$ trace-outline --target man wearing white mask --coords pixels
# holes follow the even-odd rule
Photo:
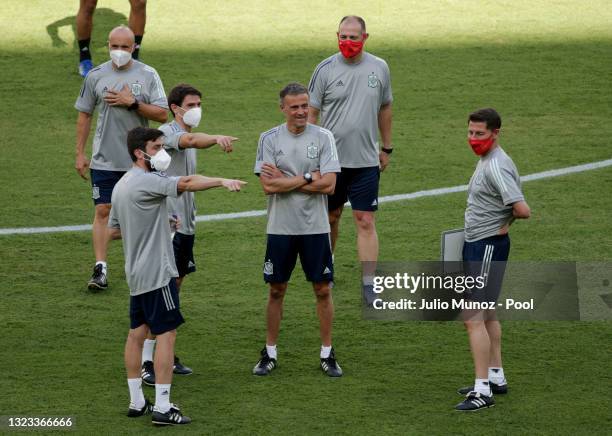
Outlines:
[[[96,262],[92,276],[88,283],[89,290],[107,289],[107,268],[106,261],[109,236],[107,225],[113,188],[122,175],[133,166],[125,145],[128,131],[136,127],[147,127],[149,119],[162,123],[167,119],[167,103],[164,88],[157,72],[152,68],[132,58],[132,53],[135,47],[134,33],[127,27],[120,26],[113,29],[109,35],[109,52],[111,60],[91,70],[85,79],[74,107],[79,111],[77,122],[75,170],[85,180],[89,169],[92,183],[92,196],[95,207],[92,236],[94,252]],[[93,114],[97,108],[98,112],[97,123],[93,140],[91,162],[85,155],[85,148],[90,131]]]
[[[170,402],[174,348],[177,328],[184,322],[180,309],[180,302],[175,280],[177,273],[176,265],[172,257],[171,230],[168,219],[167,199],[179,197],[187,192],[201,191],[217,187],[223,187],[232,192],[239,191],[245,182],[241,181],[195,175],[179,177],[169,177],[164,173],[172,160],[163,147],[163,132],[156,129],[138,127],[129,131],[127,138],[127,148],[133,166],[117,184],[112,195],[112,206],[109,222],[109,235],[116,239],[122,238],[125,261],[125,273],[130,291],[130,328],[125,348],[125,362],[130,399],[127,416],[134,418],[152,413],[152,423],[159,425],[182,425],[190,423],[190,418],[183,416],[179,408]],[[145,335],[149,330],[158,336],[158,348],[155,359],[157,378],[154,407],[143,395],[140,374],[140,358]]]
[[[192,128],[198,127],[201,119],[201,92],[188,84],[179,84],[172,89],[168,96],[169,109],[175,119],[171,122],[158,127],[165,135],[164,146],[171,157],[171,163],[165,173],[170,176],[187,176],[196,174],[196,149],[208,148],[216,144],[226,153],[233,152],[232,142],[239,139],[231,136],[217,135],[211,135],[204,133],[192,133]],[[193,251],[195,238],[196,212],[195,200],[193,192],[186,192],[177,198],[168,198],[168,211],[180,224],[173,237],[173,249],[178,272],[176,282],[179,292],[185,275],[195,272],[196,266]],[[148,335],[143,348],[141,375],[145,384],[153,386],[155,382],[155,377],[153,361],[153,351],[156,343],[154,335]],[[183,365],[175,355],[174,374],[187,375],[192,373],[191,369]]]

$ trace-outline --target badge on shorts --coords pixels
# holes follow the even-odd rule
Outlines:
[[[318,146],[314,145],[314,143],[311,143],[307,148],[307,157],[310,159],[314,159],[318,158],[319,154],[319,150]]]
[[[378,85],[378,79],[376,75],[377,74],[371,73],[372,74],[368,75],[368,86],[372,88],[376,88]]]
[[[96,200],[100,198],[99,187],[97,186],[93,186],[92,189],[92,199]]]
[[[272,275],[273,273],[273,265],[271,261],[269,260],[264,263],[264,268],[263,273],[266,275]]]
[[[131,91],[134,96],[139,96],[141,95],[142,85],[139,83],[134,83],[130,85]]]

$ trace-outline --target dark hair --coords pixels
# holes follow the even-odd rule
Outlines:
[[[290,95],[295,95],[308,94],[308,89],[301,84],[296,82],[292,82],[285,86],[279,93],[280,101],[282,103],[285,96]]]
[[[195,88],[190,85],[183,83],[177,85],[173,88],[168,96],[168,106],[173,116],[175,115],[171,108],[171,105],[174,104],[178,106],[181,106],[186,96],[191,95],[198,95],[201,99],[202,95],[201,92]]]
[[[491,131],[495,130],[500,129],[502,124],[500,116],[495,109],[491,108],[483,108],[485,109],[480,109],[470,114],[468,118],[468,122],[486,122],[486,128]]]
[[[345,21],[350,19],[358,21],[361,26],[362,32],[362,33],[366,33],[366,25],[365,21],[362,17],[354,15],[350,15],[342,18],[339,24],[339,27]]]
[[[136,127],[128,132],[127,139],[128,152],[133,162],[138,161],[134,153],[136,149],[140,149],[145,151],[146,145],[149,141],[154,141],[160,137],[163,136],[163,132],[157,129],[141,127]]]

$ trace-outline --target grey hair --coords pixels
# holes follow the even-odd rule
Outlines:
[[[291,82],[282,89],[279,94],[280,100],[281,105],[285,96],[290,95],[294,95],[309,94],[307,88],[301,84],[296,82]]]

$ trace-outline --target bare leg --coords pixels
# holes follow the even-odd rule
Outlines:
[[[97,4],[97,0],[80,0],[79,9],[76,18],[76,25],[77,39],[80,40],[90,39],[91,37],[93,25],[93,15],[95,11]]]
[[[490,320],[485,322],[486,329],[490,340],[490,344],[489,367],[500,368],[502,367],[501,346],[501,325],[499,321],[495,320]]]
[[[129,21],[128,21],[130,29],[137,35],[143,36],[145,31],[146,17],[146,0],[130,0],[131,9],[130,10]]]
[[[269,298],[267,306],[267,332],[266,345],[276,345],[279,334],[283,308],[283,302],[287,287],[287,283],[270,283],[270,289]]]
[[[477,379],[488,379],[488,371],[490,351],[490,340],[483,320],[469,320],[464,323],[467,330],[475,369],[475,375]]]
[[[313,289],[315,293],[317,301],[317,313],[319,318],[321,342],[323,346],[331,346],[332,340],[332,327],[334,312],[333,300],[332,297],[329,282],[320,282],[316,283],[313,283]]]
[[[110,239],[110,235],[107,227],[111,204],[99,204],[95,206],[95,214],[93,224],[92,235],[94,254],[97,261],[106,261],[108,246]]]
[[[141,361],[142,349],[146,333],[149,330],[145,323],[144,324],[135,329],[130,329],[126,342],[124,357],[125,365],[128,379],[140,378],[141,374]]]
[[[176,329],[159,335],[157,335],[156,350],[154,360],[155,379],[157,384],[171,384],[174,364],[174,348],[176,336]]]
[[[376,262],[378,257],[379,247],[378,239],[375,224],[375,217],[374,212],[364,211],[355,211],[354,209],[353,214],[354,219],[357,229],[357,244],[359,259],[362,262]]]
[[[337,209],[329,211],[329,221],[331,230],[330,230],[332,250],[332,253],[334,253],[339,233],[339,225],[344,206],[342,206]]]

